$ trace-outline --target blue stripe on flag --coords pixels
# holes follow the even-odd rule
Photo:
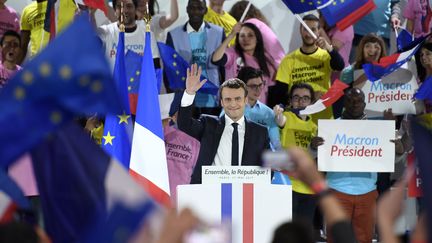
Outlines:
[[[227,222],[231,223],[232,221],[232,184],[228,183],[222,183],[221,186],[221,219],[225,222],[229,221]]]

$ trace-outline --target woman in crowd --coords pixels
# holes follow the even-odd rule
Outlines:
[[[248,23],[243,24],[239,23],[234,26],[233,30],[213,54],[212,58],[212,62],[225,67],[226,79],[232,78],[236,77],[241,67],[246,66],[250,66],[254,68],[262,70],[264,74],[263,79],[265,86],[259,100],[264,103],[266,103],[267,97],[268,87],[274,84],[274,77],[277,69],[277,65],[270,56],[270,55],[265,52],[263,38],[261,32],[254,24]],[[228,48],[229,42],[236,36],[235,46]]]
[[[423,44],[417,56],[418,56],[421,65],[417,67],[418,73],[418,77],[421,84],[423,84],[428,78],[432,78],[432,43],[428,42],[430,43],[427,43]],[[432,111],[432,101],[430,100],[424,100],[425,106],[425,112],[427,113],[431,113]]]

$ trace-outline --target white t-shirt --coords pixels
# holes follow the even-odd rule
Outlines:
[[[119,32],[117,22],[106,25],[98,26],[98,33],[104,44],[105,48],[105,52],[108,59],[110,63],[112,70],[114,67],[117,47]],[[129,33],[125,33],[125,51],[131,50],[142,55],[144,51],[145,41],[145,21],[141,20],[136,21],[137,25],[137,29],[133,32]],[[151,44],[153,57],[156,58],[160,57],[155,38],[152,32],[151,39]],[[155,29],[155,25],[159,26],[158,21],[152,21],[151,26],[151,30]]]

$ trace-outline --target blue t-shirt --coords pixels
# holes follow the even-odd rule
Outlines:
[[[390,38],[390,27],[391,5],[392,2],[398,2],[400,1],[388,0],[374,0],[375,6],[376,4],[376,9],[370,13],[359,20],[354,26],[354,33],[363,36],[370,33],[375,33],[378,35],[388,39]]]
[[[195,63],[199,65],[202,69],[202,75],[208,79],[207,70],[206,71],[207,65],[207,59],[208,59],[206,47],[207,36],[205,31],[201,31],[199,32],[195,32],[189,33],[189,37],[192,54],[192,59],[191,63]],[[215,96],[198,92],[195,98],[195,105],[198,107],[214,107],[217,105]]]

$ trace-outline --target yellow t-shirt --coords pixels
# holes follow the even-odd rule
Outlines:
[[[317,125],[311,120],[313,119],[308,119],[305,121],[301,119],[295,114],[291,112],[284,112],[283,114],[286,118],[286,123],[283,129],[281,129],[281,143],[282,147],[286,148],[296,146],[307,149],[309,145],[311,140],[317,133]],[[302,182],[292,177],[290,177],[292,184],[293,191],[300,193],[307,194],[313,194],[312,190],[306,185]]]
[[[30,31],[30,39],[31,43],[30,50],[31,56],[33,56],[40,51],[41,47],[41,41],[43,48],[49,42],[50,34],[43,29],[47,5],[47,1],[41,2],[39,3],[35,1],[24,7],[21,18],[21,30]],[[74,17],[76,9],[76,6],[73,0],[68,0],[66,1],[60,1],[57,25],[57,31],[58,33],[66,27],[71,23]]]
[[[209,7],[208,6],[208,10],[204,17],[204,21],[217,25],[223,28],[226,36],[228,36],[232,30],[232,29],[237,22],[237,20],[228,13],[225,10],[223,14],[219,14],[214,11]]]
[[[332,70],[330,66],[330,54],[325,50],[318,48],[316,52],[308,55],[301,52],[300,48],[285,56],[279,66],[276,77],[276,80],[280,81],[289,85],[289,87],[296,83],[306,82],[312,86],[315,92],[319,92],[326,93],[331,85],[330,80]],[[312,115],[312,119],[316,124],[318,119],[332,119],[333,117],[331,106],[325,110],[319,113]]]

